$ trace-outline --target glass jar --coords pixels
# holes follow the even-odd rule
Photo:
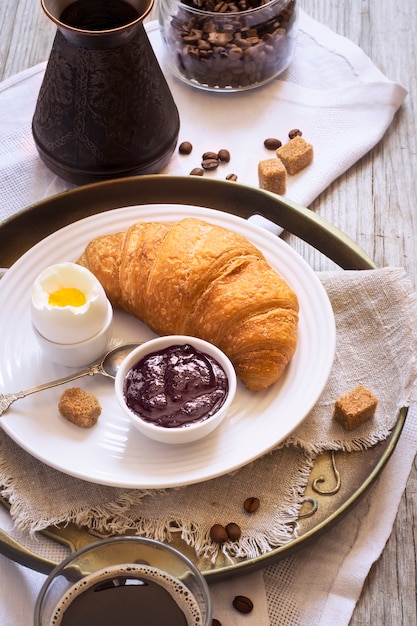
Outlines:
[[[286,69],[294,56],[296,44],[298,27],[296,0],[274,0],[261,4],[261,0],[185,0],[159,0],[159,21],[162,35],[166,48],[166,60],[173,73],[187,83],[203,89],[222,91],[235,91],[253,88],[267,83]]]

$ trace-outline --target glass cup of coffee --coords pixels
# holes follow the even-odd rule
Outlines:
[[[50,574],[43,585],[36,602],[34,620],[35,626],[84,626],[94,624],[105,626],[120,624],[127,626],[139,624],[143,626],[162,624],[173,626],[210,626],[212,622],[211,600],[207,583],[198,568],[181,552],[167,544],[148,538],[132,536],[122,536],[102,540],[84,547],[63,560]]]

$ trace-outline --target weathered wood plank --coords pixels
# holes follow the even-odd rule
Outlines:
[[[417,285],[417,270],[415,236],[417,225],[417,212],[415,208],[416,187],[414,165],[416,150],[416,42],[412,26],[415,20],[415,6],[413,2],[394,3],[383,0],[367,0],[363,2],[331,3],[314,0],[303,5],[309,14],[358,44],[386,76],[403,84],[410,92],[402,108],[380,144],[376,147],[319,198],[312,207],[351,236],[381,265],[398,265],[406,268],[414,284]],[[381,557],[371,570],[351,620],[351,626],[367,626],[372,623],[387,626],[406,626],[417,623],[416,596],[417,471],[414,463],[398,512],[392,534]]]

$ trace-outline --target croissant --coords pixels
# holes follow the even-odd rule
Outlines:
[[[279,379],[295,351],[297,343],[298,313],[298,298],[283,278],[270,267],[261,252],[244,237],[230,230],[193,218],[187,218],[177,222],[138,222],[123,232],[97,237],[88,244],[78,263],[88,268],[100,280],[112,304],[129,312],[145,323],[159,335],[178,334],[197,336],[216,345],[227,354],[234,366],[238,376],[250,391],[266,389]]]

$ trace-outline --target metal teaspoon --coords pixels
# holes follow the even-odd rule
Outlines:
[[[4,414],[11,405],[17,400],[37,392],[57,386],[88,375],[91,376],[98,374],[114,379],[121,363],[124,359],[138,344],[136,343],[128,343],[116,347],[108,351],[103,357],[99,363],[93,364],[81,371],[69,375],[60,379],[14,393],[6,394],[0,394],[0,416]]]

